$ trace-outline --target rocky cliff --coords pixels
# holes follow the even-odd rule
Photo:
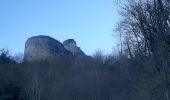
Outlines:
[[[85,55],[85,53],[79,48],[81,47],[77,47],[76,41],[73,39],[69,39],[65,41],[64,40],[63,44],[65,48],[66,49],[71,52],[74,56]]]
[[[64,42],[64,46],[62,43],[55,39],[51,37],[47,36],[40,35],[38,36],[34,36],[28,39],[25,44],[24,59],[24,61],[31,62],[33,62],[43,60],[49,59],[53,57],[62,56],[70,56],[85,55],[81,49],[77,47],[76,42],[72,39],[67,40]]]

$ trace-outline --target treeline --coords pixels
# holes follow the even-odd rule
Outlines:
[[[117,58],[113,56],[109,56],[105,57],[99,52],[94,55],[94,57],[78,57],[70,59],[64,58],[55,58],[49,61],[48,60],[39,62],[31,63],[26,62],[18,63],[9,55],[7,50],[2,50],[0,54],[0,100],[100,100],[112,100],[119,95],[125,86],[120,74],[120,62]]]
[[[49,61],[44,61],[33,63],[24,62],[20,63],[15,62],[11,56],[5,52],[1,52],[0,55],[0,100],[148,100],[152,99],[157,100],[165,100],[164,90],[165,86],[163,77],[161,73],[155,69],[155,66],[150,58],[144,60],[140,60],[137,58],[132,59],[125,55],[121,53],[118,55],[112,55],[104,56],[101,52],[97,52],[93,57],[79,57],[70,59],[62,58],[55,58]]]

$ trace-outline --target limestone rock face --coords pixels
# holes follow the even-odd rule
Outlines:
[[[35,36],[30,38],[26,41],[24,55],[24,61],[33,62],[43,60],[50,59],[51,57],[58,56],[58,55],[61,56],[70,55],[70,52],[64,48],[63,44],[53,38],[52,38],[48,36],[44,36],[40,35],[41,36]]]
[[[73,39],[70,39],[66,40],[63,42],[64,48],[72,53],[72,55],[77,56],[83,56],[86,54],[79,48],[81,47],[77,47],[76,41]]]

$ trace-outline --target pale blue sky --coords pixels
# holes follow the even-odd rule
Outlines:
[[[52,37],[62,42],[67,39],[71,38],[75,39],[77,43],[86,54],[93,54],[94,51],[100,49],[107,53],[112,52],[112,48],[117,46],[117,42],[118,36],[112,36],[116,23],[119,19],[116,8],[116,6],[112,0],[0,0],[0,48],[8,48],[12,53],[16,53],[23,52],[26,39],[32,36],[39,35],[47,35]]]

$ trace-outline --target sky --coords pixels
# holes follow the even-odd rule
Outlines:
[[[116,26],[116,24],[119,20],[119,16],[116,8],[116,4],[111,0],[0,0],[0,48],[7,48],[12,53],[23,53],[26,40],[31,36],[42,35],[47,35],[52,37],[62,42],[67,39],[75,39],[78,45],[86,54],[91,55],[97,50],[101,50],[105,53],[111,53],[113,50],[113,48],[116,48],[118,43],[118,37],[113,30]]]

